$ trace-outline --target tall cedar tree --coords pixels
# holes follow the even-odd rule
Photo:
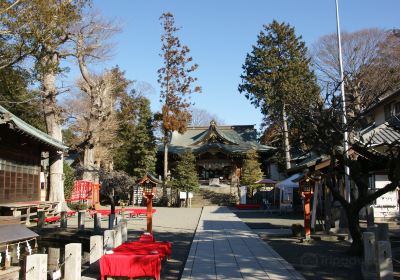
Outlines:
[[[309,59],[307,56],[307,49],[301,37],[296,37],[294,28],[287,24],[278,22],[274,20],[270,25],[264,25],[262,30],[258,36],[258,40],[251,53],[247,54],[243,67],[242,81],[238,88],[239,92],[245,94],[246,98],[250,100],[255,107],[260,107],[267,123],[278,123],[282,125],[284,147],[286,162],[286,168],[290,168],[290,153],[288,125],[291,116],[290,111],[292,106],[308,106],[313,99],[318,99],[319,93],[314,74],[309,67]]]
[[[193,86],[197,79],[192,76],[192,73],[198,68],[197,64],[192,63],[192,57],[189,55],[190,51],[187,46],[182,45],[176,34],[179,30],[175,25],[173,13],[167,12],[160,17],[164,31],[161,37],[162,46],[160,55],[163,59],[163,67],[158,70],[158,81],[161,87],[160,98],[162,105],[162,124],[164,152],[164,173],[163,196],[162,203],[168,204],[167,189],[168,159],[168,145],[170,142],[173,130],[181,133],[185,132],[191,119],[190,106],[190,95],[195,92],[201,92],[201,88],[197,86]]]
[[[258,185],[254,183],[260,180],[261,180],[263,176],[263,172],[262,172],[260,167],[261,165],[259,161],[259,157],[256,151],[255,150],[251,150],[247,152],[246,157],[243,164],[241,178],[241,185],[247,186],[249,190],[250,196],[253,197],[254,191],[259,185]]]
[[[11,112],[31,125],[45,132],[46,128],[40,98],[40,93],[29,89],[29,86],[33,83],[33,79],[28,71],[19,67],[13,67],[9,66],[0,70],[0,105],[4,107]]]
[[[154,132],[154,122],[153,115],[150,108],[150,101],[146,98],[142,96],[136,96],[126,95],[121,100],[121,107],[118,116],[119,123],[118,138],[120,142],[120,146],[117,150],[114,157],[115,168],[122,170],[137,178],[141,178],[148,172],[155,172],[156,148]]]
[[[188,151],[183,153],[178,161],[173,173],[174,180],[172,182],[172,186],[179,190],[187,192],[186,203],[187,208],[188,196],[188,192],[196,191],[199,187],[198,174],[196,168],[196,159],[192,152]]]

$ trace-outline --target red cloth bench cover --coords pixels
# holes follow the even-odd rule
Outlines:
[[[109,216],[111,214],[111,210],[92,210],[94,211],[90,211],[90,215],[93,216],[94,216],[95,213],[98,213],[102,215],[103,216]],[[115,214],[118,215],[120,211],[120,209],[115,209]]]
[[[123,276],[132,278],[141,277],[153,277],[157,280],[160,280],[161,262],[160,258],[157,254],[153,255],[145,255],[123,254],[115,253],[113,254],[106,254],[101,257],[100,262],[101,280],[104,280],[104,276]]]
[[[155,242],[155,238],[154,238],[153,234],[143,234],[139,237],[139,241],[144,242]]]
[[[162,260],[166,257],[170,257],[172,251],[172,247],[170,242],[154,242],[150,243],[146,242],[135,241],[129,242],[124,243],[116,248],[112,249],[115,254],[127,254],[142,255],[146,255],[157,254]]]
[[[142,215],[146,215],[147,213],[147,209],[132,209],[126,208],[125,211],[125,213],[127,213],[131,215],[137,215],[135,216]],[[152,209],[152,210],[153,215],[156,211],[156,209]]]

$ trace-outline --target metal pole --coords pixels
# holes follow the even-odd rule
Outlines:
[[[346,109],[345,96],[344,79],[344,75],[342,57],[341,39],[339,15],[338,0],[335,0],[336,4],[336,17],[337,27],[338,49],[339,55],[340,77],[340,81],[342,108],[342,120],[344,128],[344,147],[345,157],[346,161],[349,157],[348,149],[348,135],[347,126]],[[345,166],[345,197],[348,202],[350,202],[350,185],[349,176],[350,172],[349,168],[346,163]]]

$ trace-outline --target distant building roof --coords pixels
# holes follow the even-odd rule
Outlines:
[[[393,117],[385,123],[375,126],[374,124],[366,128],[360,132],[360,141],[365,144],[369,144],[372,146],[377,146],[394,143],[396,141],[400,141],[400,115],[398,115]]]
[[[189,127],[185,133],[181,134],[177,132],[174,132],[169,147],[169,152],[179,154],[189,149],[193,151],[193,153],[198,154],[206,151],[210,149],[214,149],[229,153],[243,154],[252,149],[256,150],[259,152],[267,152],[275,150],[274,147],[263,145],[257,142],[257,134],[254,125],[244,125],[218,126],[213,120],[208,127],[203,126],[201,127]],[[160,147],[162,151],[164,147]]]
[[[39,141],[51,146],[59,150],[66,150],[69,148],[61,142],[53,138],[49,135],[42,131],[32,126],[16,116],[4,108],[5,107],[0,106],[0,124],[7,124],[11,125],[16,129],[34,138]]]

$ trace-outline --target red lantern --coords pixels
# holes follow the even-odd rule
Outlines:
[[[310,203],[312,195],[314,192],[315,185],[315,181],[306,175],[305,176],[299,183],[299,191],[304,200],[304,221],[305,237],[308,242],[311,238],[311,228],[310,224],[311,218],[311,210]]]

